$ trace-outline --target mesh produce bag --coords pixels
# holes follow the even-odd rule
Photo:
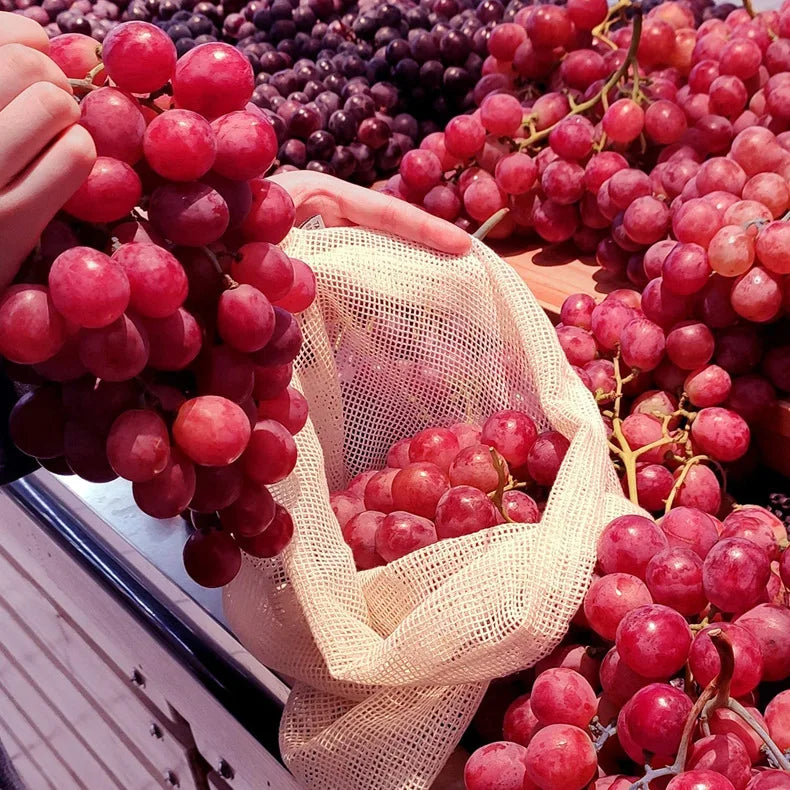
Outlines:
[[[549,321],[528,288],[505,262],[478,241],[465,257],[446,256],[387,235],[356,228],[294,230],[285,243],[287,254],[307,261],[318,275],[318,300],[301,318],[305,344],[295,367],[299,385],[309,402],[311,419],[296,438],[299,455],[295,471],[274,494],[293,515],[297,533],[284,554],[270,561],[246,557],[240,575],[224,590],[227,621],[243,643],[260,661],[295,681],[281,725],[281,749],[291,772],[309,790],[424,790],[429,787],[472,718],[490,680],[530,666],[556,646],[580,604],[594,567],[596,538],[607,520],[636,509],[625,499],[608,456],[607,436],[595,402],[568,364]],[[503,407],[527,411],[542,430],[553,427],[572,441],[539,524],[505,524],[463,537],[441,541],[380,568],[358,573],[329,504],[329,492],[341,488],[358,472],[382,466],[392,443],[429,426],[483,419]]]

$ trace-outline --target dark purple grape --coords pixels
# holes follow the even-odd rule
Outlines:
[[[179,58],[183,56],[187,52],[196,46],[196,42],[190,38],[181,38],[175,42],[176,51]],[[253,103],[255,99],[253,95]]]
[[[288,130],[291,135],[305,140],[311,134],[320,128],[322,120],[319,112],[306,106],[301,106],[291,117],[288,126]]]
[[[300,6],[292,11],[292,19],[299,31],[308,32],[312,31],[317,19],[315,12],[308,6]]]
[[[269,32],[272,41],[281,42],[289,41],[292,45],[292,41],[297,31],[296,26],[291,19],[276,20],[272,25]]]
[[[375,17],[366,14],[362,14],[357,18],[353,24],[352,29],[356,36],[363,39],[372,39],[374,36],[379,25]]]
[[[403,58],[395,67],[393,71],[393,77],[400,85],[408,86],[416,83],[420,75],[420,66],[413,58]]]
[[[384,27],[379,27],[375,34],[373,42],[375,47],[384,47],[392,41],[401,38],[400,31],[393,27],[386,26]]]
[[[420,84],[426,91],[435,91],[440,89],[443,85],[444,67],[440,61],[434,60],[428,60],[420,67],[419,80]]]
[[[374,158],[372,150],[366,145],[360,142],[353,142],[347,147],[355,158],[357,165],[356,170],[361,171],[373,169],[374,163]]]
[[[309,101],[309,99],[305,93],[301,91],[297,91],[287,96],[288,100],[293,101],[300,104],[307,104]]]
[[[381,81],[387,80],[391,75],[390,67],[385,58],[375,56],[368,61],[366,69],[366,75],[369,82],[374,83]]]
[[[327,117],[340,108],[340,97],[335,93],[324,90],[315,97],[314,101],[321,111],[327,114]]]
[[[284,69],[273,74],[269,83],[276,87],[283,98],[298,89],[298,81],[293,71],[288,69]]]
[[[352,142],[356,136],[357,122],[354,115],[344,110],[338,110],[331,114],[328,121],[328,129],[333,135],[339,144],[347,144]]]
[[[375,84],[371,88],[371,96],[376,106],[385,110],[392,110],[398,103],[399,98],[397,89],[393,84],[386,82],[380,82]]]
[[[365,94],[361,93],[350,96],[344,104],[343,109],[351,113],[357,118],[358,122],[370,117],[376,112],[376,104],[373,98]]]
[[[473,86],[473,80],[469,72],[462,68],[457,66],[451,66],[444,72],[443,85],[448,92],[456,96],[462,95],[469,91]]]
[[[390,172],[399,166],[403,153],[401,146],[397,140],[391,138],[383,148],[379,149],[376,153],[376,164],[379,170],[385,172]]]
[[[342,74],[332,73],[325,77],[323,81],[324,86],[330,91],[332,91],[339,95],[343,90],[347,84],[347,80]]]
[[[363,120],[358,127],[357,134],[360,141],[372,149],[375,150],[385,146],[391,135],[391,131],[388,124],[379,118],[374,117]]]
[[[401,24],[402,14],[399,8],[395,5],[391,3],[384,3],[377,8],[375,13],[379,25],[397,27]]]
[[[411,139],[412,143],[416,142],[419,135],[419,128],[417,120],[413,116],[406,113],[400,113],[393,118],[392,125],[393,133],[400,133]]]
[[[268,31],[272,25],[273,19],[270,9],[264,7],[255,14],[252,21],[257,29]]]
[[[439,45],[440,53],[446,62],[457,65],[463,63],[471,50],[471,43],[468,37],[458,30],[452,30],[440,39]]]
[[[407,41],[403,39],[397,39],[390,42],[386,47],[385,51],[386,55],[385,56],[388,63],[394,65],[404,58],[410,55],[411,49]]]
[[[417,28],[428,29],[429,25],[430,25],[427,12],[422,8],[417,7],[415,8],[410,8],[406,13],[406,21],[411,28]]]
[[[179,23],[170,26],[167,32],[172,41],[175,42],[182,38],[192,38],[192,33],[187,25]],[[243,18],[240,18],[240,23],[243,22]]]
[[[330,132],[323,130],[319,130],[312,133],[307,139],[306,148],[307,157],[312,160],[323,160],[330,161],[336,146],[335,140]]]
[[[439,48],[433,36],[429,33],[425,31],[419,30],[417,35],[410,42],[410,47],[412,56],[417,62],[421,64],[429,60],[433,60],[439,57]]]
[[[344,146],[337,146],[332,155],[330,162],[335,170],[335,174],[340,178],[347,179],[354,171],[357,165],[357,161],[354,155],[348,147]]]
[[[278,158],[282,164],[289,164],[301,169],[305,167],[307,160],[307,155],[305,143],[301,140],[289,139],[280,147],[278,154]]]
[[[335,175],[334,167],[329,162],[323,161],[311,161],[306,164],[306,169],[309,170],[322,173],[329,175]]]

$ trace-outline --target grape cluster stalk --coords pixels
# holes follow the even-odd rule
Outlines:
[[[303,339],[295,316],[315,300],[315,276],[306,263],[289,257],[277,246],[292,227],[296,209],[284,189],[263,177],[274,163],[278,146],[272,125],[250,101],[254,87],[252,67],[235,48],[222,42],[199,45],[179,60],[171,38],[148,22],[130,21],[113,28],[99,50],[71,39],[51,52],[56,61],[69,64],[83,124],[93,136],[98,156],[90,175],[43,232],[37,248],[0,301],[0,350],[11,378],[32,387],[11,411],[9,429],[15,443],[49,470],[103,484],[119,477],[130,481],[134,502],[144,513],[162,520],[185,515],[193,527],[182,554],[187,571],[202,586],[226,585],[239,572],[243,551],[255,557],[273,557],[286,547],[295,529],[289,512],[274,500],[267,487],[285,479],[296,466],[295,438],[308,419],[307,401],[291,383],[293,364]]]
[[[641,790],[658,787],[680,790],[781,790],[790,786],[790,601],[790,556],[785,525],[765,507],[745,506],[732,511],[722,521],[698,509],[678,506],[656,520],[638,515],[622,516],[607,524],[599,538],[594,576],[564,641],[534,667],[492,684],[472,725],[471,737],[482,743],[467,761],[464,777],[466,790],[610,790]]]

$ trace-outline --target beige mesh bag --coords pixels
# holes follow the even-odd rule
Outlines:
[[[319,282],[318,302],[303,315],[304,346],[296,367],[300,387],[309,401],[311,419],[297,437],[299,457],[294,473],[273,493],[293,514],[297,532],[287,551],[275,560],[245,559],[240,575],[225,590],[225,613],[238,638],[263,663],[295,681],[281,726],[281,748],[288,767],[309,790],[427,790],[474,714],[490,680],[532,665],[559,642],[583,597],[594,564],[596,538],[607,520],[634,509],[623,496],[609,458],[604,428],[595,403],[564,358],[552,326],[529,290],[510,267],[480,242],[463,258],[442,255],[387,235],[356,228],[292,231],[285,251],[313,266]],[[529,412],[543,430],[551,426],[572,440],[540,524],[509,524],[432,545],[381,568],[357,573],[327,498],[360,471],[382,466],[390,444],[426,427],[482,418],[503,407]]]

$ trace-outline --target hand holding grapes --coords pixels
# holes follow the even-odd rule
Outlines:
[[[0,12],[0,240],[0,292],[11,282],[23,260],[34,246],[44,227],[89,174],[95,155],[94,145],[88,132],[77,124],[80,113],[65,75],[46,54],[49,46],[45,31],[35,22],[16,14]]]
[[[407,239],[422,243],[447,254],[465,254],[471,247],[471,237],[464,231],[448,222],[432,216],[415,206],[393,197],[351,184],[334,177],[310,171],[294,171],[275,175],[270,178],[289,192],[296,207],[296,225],[319,213],[327,227],[357,225],[393,233]]]

